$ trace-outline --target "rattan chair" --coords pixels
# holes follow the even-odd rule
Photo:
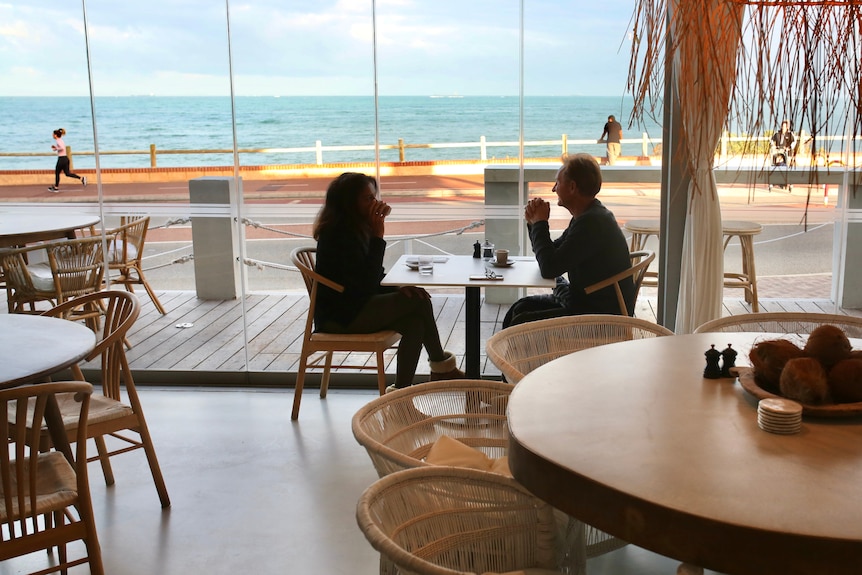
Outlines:
[[[380,573],[408,575],[470,575],[486,573],[501,573],[526,569],[543,569],[539,573],[554,573],[554,519],[552,509],[513,480],[504,476],[455,467],[433,467],[401,471],[379,479],[363,492],[357,504],[357,523],[370,544],[388,560],[380,562],[387,567]]]
[[[125,336],[140,314],[140,305],[134,293],[120,290],[111,290],[86,295],[67,302],[42,314],[61,318],[71,309],[82,306],[97,305],[104,309],[104,325],[96,347],[84,360],[89,361],[101,357],[101,393],[93,394],[86,437],[94,439],[98,454],[87,459],[100,462],[107,486],[115,483],[109,457],[139,449],[144,450],[162,507],[170,507],[170,500],[131,371],[125,353],[124,342]],[[74,440],[78,425],[75,400],[70,394],[59,394],[58,400],[70,441]],[[79,366],[74,365],[71,369],[74,379],[84,379]],[[42,447],[48,442],[47,429],[42,429]]]
[[[135,285],[143,286],[149,297],[160,314],[165,315],[165,311],[145,276],[142,267],[142,261],[146,236],[149,227],[150,219],[149,215],[123,218],[119,227],[106,232],[110,238],[108,246],[108,264],[110,284],[122,284],[128,290],[133,292]],[[113,270],[118,275],[110,275]]]
[[[588,314],[555,318],[514,325],[495,333],[487,340],[486,350],[489,360],[499,369],[509,382],[516,383],[536,368],[554,359],[579,350],[615,342],[673,335],[671,330],[643,319],[618,315]]]
[[[1,433],[8,438],[7,447],[0,451],[0,562],[44,550],[50,552],[56,547],[58,551],[57,561],[51,559],[50,565],[38,573],[67,572],[69,567],[89,563],[89,573],[101,575],[104,571],[90,496],[86,460],[87,419],[92,386],[85,382],[63,382],[21,386],[0,391],[0,407],[10,415],[8,420],[0,419]],[[75,397],[75,418],[85,423],[76,429],[77,450],[71,461],[58,451],[41,451],[30,448],[33,438],[32,431],[42,429],[49,400],[55,394],[69,394]],[[79,553],[75,547],[71,559],[66,544],[81,540],[84,544],[84,553]]]
[[[712,320],[704,323],[695,329],[693,333],[718,332],[754,332],[796,334],[810,334],[813,329],[823,325],[833,325],[841,328],[849,338],[862,338],[862,317],[821,313],[783,312],[772,312],[770,313],[751,313],[735,315]]]
[[[384,352],[397,344],[401,338],[400,334],[391,330],[362,334],[327,333],[315,330],[313,322],[318,289],[321,284],[339,292],[344,290],[343,286],[324,277],[314,271],[316,247],[302,247],[292,250],[291,260],[301,273],[309,295],[309,304],[296,379],[291,419],[295,421],[298,417],[306,373],[309,368],[321,367],[321,361],[323,370],[320,387],[320,397],[325,398],[328,390],[331,368],[340,368],[366,370],[373,369],[377,371],[378,388],[381,395],[385,394],[386,380]],[[376,360],[373,365],[358,363],[349,355],[353,352],[373,353]],[[342,362],[334,362],[334,352],[347,352],[348,356]]]
[[[352,420],[352,430],[357,442],[365,448],[380,478],[405,469],[420,467],[427,469],[437,467],[424,460],[435,443],[443,435],[451,437],[496,459],[507,455],[509,442],[506,409],[513,385],[501,381],[464,379],[429,382],[400,389],[374,399],[357,411]],[[560,551],[568,555],[560,561],[567,566],[617,549],[627,544],[595,528],[561,515]]]
[[[636,302],[644,278],[651,263],[655,258],[655,252],[647,250],[642,250],[629,253],[633,263],[629,269],[596,283],[589,285],[584,288],[585,293],[590,294],[610,286],[614,287],[621,315],[630,316],[634,314],[634,309],[629,310],[624,299],[621,286],[621,282],[628,278],[634,283],[635,291],[633,302]]]
[[[495,458],[506,456],[509,441],[505,410],[513,385],[498,381],[461,379],[437,381],[414,385],[396,390],[374,399],[357,411],[352,420],[352,430],[357,442],[365,448],[377,472],[380,477],[404,469],[433,466],[424,460],[435,441],[442,435],[450,436]]]
[[[5,274],[8,303],[10,311],[16,313],[41,313],[34,305],[39,302],[49,302],[52,307],[79,296],[99,291],[102,287],[104,272],[103,246],[101,237],[95,236],[78,239],[59,241],[29,246],[4,253],[0,260]],[[98,329],[100,310],[94,307],[70,309],[64,319],[88,319],[88,325],[94,330]],[[47,262],[28,264],[30,253],[41,250],[47,251]]]

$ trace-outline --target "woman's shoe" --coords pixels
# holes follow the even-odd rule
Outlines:
[[[463,379],[467,376],[464,372],[457,368],[457,358],[450,352],[446,351],[443,359],[438,361],[429,361],[431,372],[429,381],[433,381],[457,379]]]

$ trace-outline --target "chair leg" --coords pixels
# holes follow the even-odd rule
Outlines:
[[[64,566],[61,571],[62,574],[68,574],[68,568],[66,565],[68,561],[67,546],[65,542],[57,544],[58,562]],[[55,511],[52,518],[50,514],[44,516],[46,521],[53,520],[53,524],[58,528],[62,526],[65,519],[62,511]],[[50,528],[50,526],[46,524],[46,529]],[[50,553],[50,548],[48,550]]]
[[[100,435],[93,438],[97,448],[98,456],[105,480],[107,486],[114,485],[115,482],[110,461],[110,456],[103,436]]]
[[[325,399],[328,391],[331,369],[333,353],[332,351],[326,353],[325,364],[323,374],[321,379],[320,394],[320,399]]]
[[[161,315],[166,315],[166,312],[152,289],[145,277],[141,269],[135,266],[135,270],[140,283],[144,288],[154,305]]]
[[[386,386],[386,382],[385,363],[383,351],[379,350],[376,354],[379,393],[381,396],[385,394]]]
[[[297,373],[295,386],[293,406],[291,416],[291,420],[297,420],[299,413],[306,370],[307,368],[307,356],[303,351],[300,361],[299,367]]]
[[[148,427],[142,414],[138,412],[139,423],[138,432],[140,436],[153,479],[161,504],[162,508],[168,508],[171,504],[170,500],[151,437],[148,430]]]

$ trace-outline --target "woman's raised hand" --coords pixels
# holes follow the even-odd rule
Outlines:
[[[385,219],[391,212],[391,207],[383,201],[375,200],[371,205],[369,211],[369,220],[371,224],[372,232],[376,237],[383,237],[385,227],[384,223]]]

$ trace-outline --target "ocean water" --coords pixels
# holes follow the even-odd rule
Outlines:
[[[138,96],[95,98],[95,115],[101,168],[149,167],[149,145],[154,144],[158,151],[174,150],[233,149],[231,100],[226,97],[160,97]],[[372,97],[236,97],[235,108],[238,149],[313,147],[318,139],[323,146],[373,146],[375,142],[374,101]],[[478,143],[482,135],[489,142],[517,142],[519,138],[519,98],[512,96],[433,96],[385,97],[378,98],[380,145],[396,145],[401,138],[407,144]],[[94,168],[95,143],[90,100],[84,97],[0,97],[0,115],[6,120],[0,143],[0,153],[51,153],[52,131],[61,127],[66,129],[65,143],[72,148],[75,168]],[[559,140],[565,133],[569,140],[597,140],[608,115],[614,114],[623,125],[625,138],[639,138],[643,132],[652,138],[660,138],[660,126],[652,124],[628,127],[631,100],[602,97],[526,97],[524,101],[524,141]],[[232,165],[232,152],[216,154],[186,154],[158,155],[158,167]],[[315,152],[240,153],[240,165],[315,163]],[[479,159],[479,148],[407,149],[406,161]],[[53,168],[54,159],[48,156],[0,157],[0,170]],[[373,162],[374,150],[360,151],[323,151],[324,163]],[[560,146],[526,147],[526,158],[559,156]],[[518,157],[518,147],[488,147],[488,157]],[[569,149],[604,155],[604,145],[589,144]],[[381,161],[398,161],[398,150],[380,150]],[[116,155],[115,151],[141,151],[135,155]]]

